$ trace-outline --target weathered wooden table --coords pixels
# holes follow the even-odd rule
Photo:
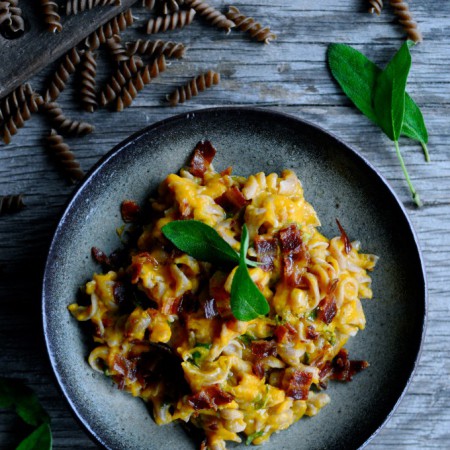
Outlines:
[[[419,368],[406,396],[388,424],[369,445],[369,449],[450,449],[450,443],[450,235],[450,104],[449,100],[450,82],[450,2],[425,0],[412,3],[411,7],[424,35],[425,41],[413,50],[413,65],[407,89],[423,110],[430,134],[431,163],[425,164],[420,148],[410,141],[402,140],[402,149],[414,183],[425,204],[420,210],[413,206],[391,142],[352,106],[332,80],[325,64],[325,49],[331,41],[351,44],[379,63],[384,65],[405,38],[388,5],[380,17],[368,15],[366,0],[241,0],[236,4],[243,10],[269,24],[278,34],[278,40],[267,47],[251,41],[239,33],[224,34],[199,20],[187,29],[170,32],[167,36],[172,40],[186,42],[190,47],[185,60],[172,62],[167,72],[141,93],[131,107],[122,113],[101,110],[92,115],[81,111],[72,85],[59,97],[67,115],[92,121],[97,131],[85,138],[68,140],[86,171],[114,145],[141,128],[177,113],[205,107],[225,105],[254,105],[286,112],[321,125],[353,145],[378,168],[391,184],[406,207],[417,232],[426,264],[429,286],[429,311],[427,335]],[[0,375],[21,378],[36,391],[51,416],[55,449],[88,449],[96,447],[78,426],[56,388],[47,358],[41,329],[40,296],[43,267],[52,232],[67,200],[73,189],[56,170],[41,142],[49,127],[42,116],[35,115],[8,146],[0,145],[0,195],[25,192],[26,209],[17,214],[0,217],[0,333],[1,351]],[[210,67],[222,73],[222,84],[183,106],[171,108],[163,100],[173,87]],[[0,448],[13,448],[18,441],[18,421],[11,412],[0,412]],[[36,89],[42,90],[54,64],[30,80]],[[125,38],[145,37],[137,25],[125,33]],[[99,68],[99,80],[105,80],[108,67],[102,63]],[[8,70],[8,62],[2,58],[0,41],[0,71]],[[141,18],[150,13],[136,7],[135,15]],[[210,3],[223,7],[226,2],[217,0]]]

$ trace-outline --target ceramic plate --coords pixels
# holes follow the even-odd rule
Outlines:
[[[426,284],[423,266],[415,235],[403,207],[386,182],[371,165],[346,144],[318,127],[293,117],[265,110],[234,108],[221,108],[197,111],[160,122],[134,135],[119,145],[100,161],[76,192],[67,207],[57,228],[49,253],[43,284],[43,319],[48,352],[58,382],[76,416],[89,433],[105,448],[114,450],[195,449],[196,445],[179,425],[156,426],[142,401],[118,390],[107,377],[94,372],[86,362],[90,338],[83,331],[83,327],[68,313],[67,306],[74,301],[78,287],[84,284],[97,267],[90,258],[90,247],[96,246],[108,252],[118,247],[119,241],[115,231],[122,223],[119,211],[121,200],[131,198],[143,203],[166,175],[177,171],[188,159],[196,143],[206,137],[219,149],[213,165],[220,170],[232,165],[235,173],[247,176],[258,171],[277,172],[289,168],[297,173],[303,184],[306,198],[314,206],[322,223],[321,232],[329,237],[338,235],[335,218],[339,219],[350,238],[361,240],[363,252],[379,255],[380,259],[373,274],[374,300],[362,301],[368,322],[366,329],[350,340],[347,346],[353,359],[367,359],[371,366],[349,383],[330,382],[328,390],[332,402],[315,417],[303,419],[273,437],[264,446],[264,450],[285,449],[358,449],[369,441],[391,414],[407,388],[417,363],[424,332],[426,312]]]

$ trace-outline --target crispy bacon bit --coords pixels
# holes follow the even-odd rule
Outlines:
[[[251,342],[251,351],[256,358],[261,359],[270,356],[277,356],[277,346],[276,342],[272,340],[270,341],[260,340]]]
[[[226,404],[231,402],[235,398],[230,394],[225,392],[220,388],[218,384],[216,384],[207,387],[199,392],[195,394],[188,397],[188,402],[195,410],[206,409],[212,409],[217,411],[218,407]]]
[[[116,304],[120,305],[126,302],[126,287],[124,283],[119,281],[114,283],[113,290],[113,294]]]
[[[101,250],[96,247],[92,247],[91,250],[91,255],[95,262],[102,265],[110,267],[111,263],[109,257]]]
[[[121,205],[121,215],[124,222],[128,223],[135,222],[138,220],[141,210],[139,206],[135,201],[129,200],[124,200]]]
[[[197,144],[195,149],[194,154],[190,162],[190,166],[189,170],[191,174],[197,177],[203,177],[205,172],[209,167],[216,153],[216,151],[211,142],[206,140],[202,140]]]
[[[323,362],[317,366],[320,369],[319,374],[319,378],[324,384],[325,385],[326,384],[326,380],[330,375],[332,371],[332,365],[330,361],[327,361]]]
[[[327,288],[327,294],[330,295],[334,293],[337,287],[339,280],[340,279],[336,278],[331,280]]]
[[[117,353],[114,358],[112,369],[115,371],[125,379],[125,378],[133,382],[136,378],[136,361],[132,361],[124,357]]]
[[[222,177],[225,176],[231,176],[232,174],[232,170],[234,169],[230,166],[228,167],[222,171],[220,173]]]
[[[298,369],[290,368],[286,370],[281,383],[281,387],[286,393],[286,395],[296,400],[306,400],[308,397],[310,387],[312,383],[313,374],[309,372],[302,371]]]
[[[284,254],[291,253],[296,254],[301,251],[302,241],[300,231],[296,225],[293,224],[288,227],[284,229],[280,230],[279,234],[281,246],[281,249]]]
[[[327,324],[331,323],[337,312],[337,309],[335,297],[328,294],[324,299],[322,299],[318,306],[317,311],[317,317],[325,323]]]
[[[265,373],[264,369],[260,361],[256,361],[252,366],[252,370],[254,374],[255,375],[260,379],[262,379],[264,377]]]
[[[205,317],[208,319],[210,319],[218,315],[218,314],[215,303],[215,299],[213,297],[212,299],[206,300],[204,304],[204,309]]]
[[[336,219],[336,222],[338,226],[339,230],[341,234],[341,239],[344,244],[345,253],[348,254],[350,253],[352,249],[352,245],[345,231],[340,223],[338,219]]]
[[[274,335],[277,342],[282,342],[285,337],[289,338],[290,336],[294,336],[298,333],[297,332],[293,326],[288,323],[285,323],[287,324],[277,326],[274,331]]]
[[[306,334],[305,334],[307,339],[314,340],[319,336],[319,333],[315,330],[314,326],[310,325],[309,325],[306,330]]]
[[[256,236],[254,240],[255,249],[257,254],[257,261],[261,263],[261,269],[265,271],[273,270],[274,266],[274,261],[277,256],[277,240],[274,238],[265,238],[261,236]]]
[[[215,202],[222,207],[225,211],[237,211],[244,207],[248,202],[242,193],[236,186],[232,186],[225,191],[225,193],[215,199]]]
[[[332,362],[332,370],[331,379],[333,379],[347,382],[352,380],[353,376],[358,373],[367,368],[369,365],[368,361],[356,360],[350,361],[348,358],[348,351],[345,349],[341,349]]]

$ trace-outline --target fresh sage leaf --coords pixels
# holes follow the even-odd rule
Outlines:
[[[201,261],[209,262],[218,265],[235,264],[239,264],[239,257],[236,251],[219,235],[215,229],[199,221],[193,220],[182,220],[170,222],[162,227],[162,232],[166,238],[174,244],[178,249]]]
[[[16,450],[52,450],[52,436],[51,432],[50,427],[47,423],[43,423],[37,428],[28,436],[20,443]]]
[[[269,306],[266,299],[251,278],[245,260],[245,256],[247,252],[249,242],[248,231],[245,223],[242,230],[241,242],[240,261],[233,278],[231,289],[231,295],[230,304],[232,312],[235,318],[242,321],[249,321],[258,317],[266,315],[269,311]]]
[[[405,115],[402,130],[402,135],[408,137],[421,143],[423,148],[426,161],[429,162],[430,160],[428,149],[426,144],[428,143],[428,134],[422,113],[420,109],[407,92],[405,95]]]
[[[405,97],[407,80],[412,62],[409,49],[411,45],[412,41],[406,41],[377,78],[374,93],[374,109],[380,126],[387,136],[393,141],[398,141],[401,134],[404,120],[405,108]]]

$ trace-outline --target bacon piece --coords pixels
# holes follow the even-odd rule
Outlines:
[[[280,230],[279,235],[281,245],[281,249],[283,254],[296,254],[300,252],[302,245],[302,241],[300,231],[296,225],[294,223],[288,227]]]
[[[261,263],[260,268],[265,271],[273,270],[274,266],[274,261],[277,256],[277,240],[274,238],[267,238],[260,236],[256,236],[254,240],[255,249],[257,254],[257,262]]]
[[[112,369],[124,378],[131,380],[132,381],[136,380],[136,361],[132,361],[126,358],[119,354],[116,354],[114,358]]]
[[[211,319],[216,316],[218,315],[218,314],[215,303],[215,299],[213,297],[212,299],[206,300],[204,304],[204,310],[205,316],[207,319]]]
[[[343,381],[351,381],[354,375],[367,368],[369,365],[368,361],[356,360],[350,361],[348,358],[348,351],[345,349],[341,349],[332,362],[332,370],[331,379]]]
[[[310,372],[302,371],[298,369],[288,368],[285,372],[281,383],[281,387],[286,393],[286,395],[296,400],[306,400],[308,397],[310,387],[312,383],[313,374]]]
[[[151,263],[154,267],[158,266],[158,261],[151,255],[147,252],[142,252],[132,257],[132,262],[130,267],[131,279],[131,284],[135,284],[139,281],[139,277],[141,273],[144,263]]]
[[[345,253],[348,254],[350,253],[352,249],[352,245],[345,231],[340,223],[338,219],[336,219],[336,222],[338,226],[339,230],[341,234],[341,239],[344,244]]]
[[[222,171],[220,172],[221,176],[231,176],[233,168],[230,166],[228,167]]]
[[[225,319],[234,317],[232,314],[230,304],[230,294],[225,290],[224,285],[228,276],[224,273],[219,271],[214,273],[210,280],[209,287],[209,295],[214,298],[216,307],[218,312],[221,317]]]
[[[139,206],[135,201],[129,200],[124,200],[121,204],[121,215],[124,222],[129,223],[136,222],[138,219],[140,215],[141,210]]]
[[[251,342],[251,351],[256,358],[261,359],[270,356],[277,356],[277,346],[276,342],[272,340],[270,341],[260,340]]]
[[[195,149],[194,154],[190,162],[189,170],[191,174],[197,177],[203,177],[205,173],[209,167],[216,153],[216,150],[213,146],[210,141],[206,140],[202,140],[197,144]]]
[[[218,384],[217,384],[206,387],[206,388],[195,394],[188,397],[188,402],[195,410],[206,409],[212,409],[217,412],[218,407],[227,404],[231,402],[234,398],[231,394],[227,393],[220,388]]]
[[[256,361],[258,362],[253,363],[252,368],[253,373],[260,379],[264,378],[265,372],[261,362],[260,361]]]
[[[331,323],[337,312],[337,309],[335,297],[328,294],[324,299],[322,299],[318,306],[317,311],[317,317],[325,323],[327,324]]]
[[[314,326],[310,325],[309,325],[306,330],[306,332],[305,334],[307,339],[314,340],[319,336],[319,333],[315,330]]]
[[[102,265],[110,267],[109,266],[111,265],[109,257],[108,257],[103,251],[96,247],[92,247],[91,250],[91,255],[95,262]]]
[[[245,198],[241,191],[234,185],[226,190],[224,194],[215,199],[215,203],[219,205],[226,211],[237,211],[239,210],[249,203]]]
[[[285,338],[285,337],[289,338],[290,336],[294,336],[298,333],[297,332],[293,326],[288,323],[287,323],[283,325],[279,325],[275,328],[274,333],[275,338],[278,343],[282,342]]]

